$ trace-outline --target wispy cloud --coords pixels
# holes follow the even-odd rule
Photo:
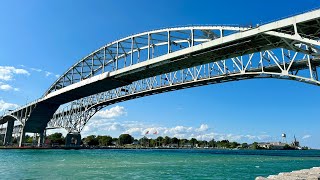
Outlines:
[[[29,68],[28,67],[24,65],[20,65],[20,66],[28,69],[31,71],[37,72],[39,73],[43,73],[45,77],[49,77],[52,76],[56,78],[60,77],[59,76],[58,74],[54,74],[53,72],[48,71],[38,68],[31,67]]]
[[[210,127],[206,124],[200,124],[202,125],[198,128],[194,130],[197,132],[204,132],[208,130],[209,128]]]
[[[218,140],[222,140],[226,139],[230,141],[249,142],[260,141],[264,141],[271,140],[271,136],[264,133],[259,135],[243,134],[226,134],[213,132],[213,128],[211,128],[206,124],[201,124],[198,126],[189,126],[179,125],[171,127],[162,126],[156,125],[135,121],[126,121],[122,122],[115,119],[122,116],[127,115],[125,108],[120,106],[115,106],[115,107],[98,112],[88,123],[85,127],[82,134],[85,136],[92,134],[98,135],[99,134],[106,134],[127,133],[132,135],[137,138],[144,136],[147,131],[149,131],[148,136],[155,138],[155,137],[160,136],[166,136],[189,139],[194,138],[201,140],[209,140],[213,139]]]
[[[18,75],[16,74],[23,75],[30,75],[30,74],[27,70],[19,68],[16,68],[12,66],[0,66],[0,80],[6,81],[10,81],[14,79],[14,75]]]
[[[15,88],[8,84],[7,84],[0,82],[0,90],[7,91],[11,91],[11,90],[15,91],[19,91],[19,88]]]
[[[12,66],[0,66],[0,91],[19,91],[19,88],[16,88],[9,84],[8,85],[8,81],[13,81],[15,76],[18,75],[24,75],[29,76],[30,74],[27,70],[20,68],[16,68]]]
[[[47,77],[51,75],[52,75],[52,73],[47,71],[45,71],[45,76]]]
[[[109,109],[103,110],[102,110],[96,113],[96,115],[92,118],[95,119],[110,119],[118,117],[124,115],[128,114],[127,113],[124,108],[125,107],[118,106],[118,105]]]
[[[309,135],[305,135],[301,138],[303,139],[307,139],[311,137],[311,135],[307,134]]]
[[[30,68],[30,70],[38,72],[42,72],[43,70],[35,68]]]
[[[0,100],[0,112],[4,112],[5,110],[14,109],[18,107],[18,105],[17,104],[9,103],[6,102],[1,99]]]

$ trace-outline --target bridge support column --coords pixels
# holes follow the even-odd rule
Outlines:
[[[12,136],[14,125],[14,121],[10,120],[11,121],[8,121],[5,135],[4,142],[5,147],[6,145],[10,145],[12,142]]]
[[[65,146],[68,147],[79,147],[81,144],[81,134],[79,133],[68,133],[66,137],[66,141]]]
[[[43,131],[39,133],[38,142],[38,147],[41,147],[43,145],[44,141],[44,136],[45,132],[44,131],[46,130]]]
[[[24,128],[22,128],[20,136],[19,145],[19,147],[23,147],[25,139],[25,132]]]

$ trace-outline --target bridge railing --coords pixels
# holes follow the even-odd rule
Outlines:
[[[9,115],[20,110],[31,106],[32,105],[36,104],[42,99],[36,99],[36,100],[29,102],[22,106],[20,106],[14,109],[10,110],[6,110],[3,115],[4,116]]]
[[[62,127],[74,131],[80,132],[83,127],[92,115],[101,108],[114,103],[145,96],[169,91],[210,84],[253,78],[274,78],[295,80],[316,85],[320,85],[318,79],[318,75],[312,75],[317,72],[311,70],[320,66],[320,59],[313,56],[292,50],[277,48],[279,49],[267,50],[233,58],[222,60],[184,69],[179,70],[136,81],[131,84],[93,95],[73,101],[69,104],[57,110],[52,119],[48,125],[56,127]],[[305,50],[309,47],[305,45],[301,45],[298,47]]]
[[[250,28],[235,26],[209,26],[202,25],[198,26],[194,26],[174,27],[140,33],[112,42],[91,53],[79,61],[66,71],[48,90],[45,95],[73,84],[97,75],[118,70],[132,65],[151,60],[157,57],[190,47],[235,33],[248,30]]]
[[[157,57],[200,44],[206,42],[236,33],[240,31],[246,31],[253,28],[234,26],[211,26],[199,25],[201,26],[181,27],[174,27],[135,34],[119,40],[114,41],[96,50],[76,63],[63,74],[48,90],[44,95],[45,96],[55,91],[97,75],[118,70],[144,61],[151,60]],[[285,23],[284,29],[286,26],[290,26],[293,24]],[[263,25],[267,24],[269,22],[265,22],[260,24]],[[310,9],[307,13],[315,11]],[[283,20],[287,18],[280,18]]]

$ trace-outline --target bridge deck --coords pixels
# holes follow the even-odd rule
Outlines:
[[[45,128],[56,110],[63,104],[101,92],[111,90],[123,86],[131,84],[133,82],[146,78],[174,71],[221,60],[275,48],[285,48],[299,50],[294,44],[301,43],[319,46],[319,38],[314,38],[319,35],[319,27],[314,25],[319,25],[320,19],[320,9],[310,12],[281,20],[260,26],[252,29],[246,30],[222,37],[221,37],[173,52],[168,48],[167,54],[112,71],[102,73],[58,89],[46,95],[34,103],[17,109],[5,115],[11,115],[20,119],[24,119],[25,127],[25,131],[30,132],[39,132]],[[303,68],[307,68],[306,64],[302,62],[293,64],[294,69]],[[6,122],[8,118],[3,117],[0,121],[0,124]],[[162,42],[170,47],[171,42],[168,36],[168,42]],[[309,52],[304,50],[305,53],[313,53],[312,47]],[[92,67],[94,66],[92,54]],[[318,59],[313,62],[318,64]],[[136,37],[129,37],[133,40]],[[133,53],[132,47],[130,52]],[[118,46],[117,52],[120,50]],[[298,37],[297,33],[301,34]],[[121,56],[126,55],[126,52]]]

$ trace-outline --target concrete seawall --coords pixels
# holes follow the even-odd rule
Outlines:
[[[257,177],[256,180],[267,180],[271,179],[276,180],[320,180],[320,167],[314,167],[310,169],[306,169],[294,171],[290,172],[280,173],[277,175],[271,175],[267,177]]]

